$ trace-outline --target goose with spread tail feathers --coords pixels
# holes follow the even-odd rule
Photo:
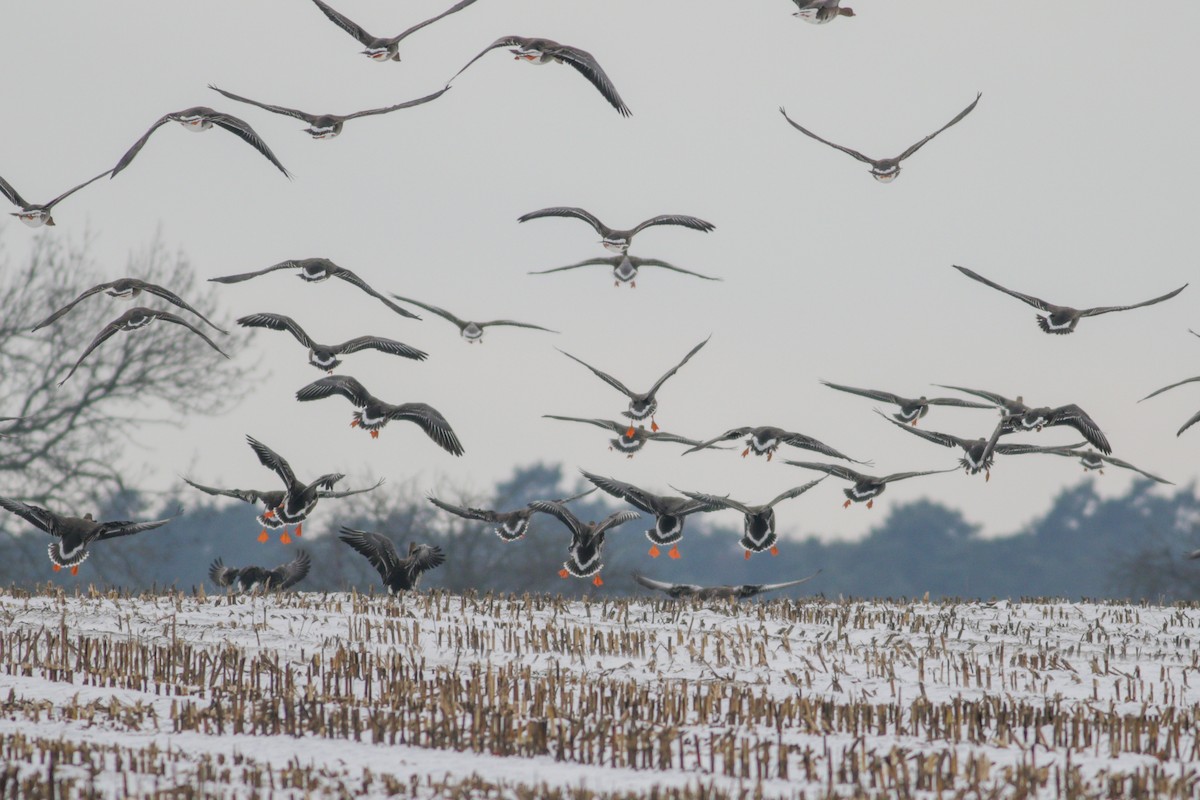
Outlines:
[[[749,559],[752,554],[767,551],[773,556],[778,555],[775,506],[782,501],[800,496],[825,479],[820,478],[806,484],[792,488],[780,494],[764,505],[748,505],[724,496],[687,492],[682,492],[688,497],[708,504],[715,509],[729,508],[741,512],[744,516],[744,530],[739,543],[744,550],[744,558]]]
[[[274,512],[285,500],[288,491],[282,489],[265,490],[222,489],[199,484],[183,476],[184,482],[196,489],[210,495],[234,498],[253,505],[262,504],[265,512],[258,518],[264,528],[258,540],[264,543],[268,538],[267,529],[278,529],[286,526]],[[330,489],[319,489],[315,495],[320,499],[338,499],[375,490],[385,482],[382,478],[372,486],[363,489],[336,491]],[[291,542],[285,531],[281,541],[286,544]],[[339,476],[330,483],[330,488],[344,476]]]
[[[611,514],[599,522],[582,522],[564,505],[551,501],[533,501],[530,505],[534,510],[554,516],[568,528],[573,537],[568,549],[568,557],[558,575],[563,578],[574,576],[580,578],[593,577],[592,583],[596,586],[604,585],[599,573],[604,566],[600,559],[606,532],[613,528],[640,517],[638,512],[622,511]]]
[[[371,438],[378,438],[380,430],[393,420],[406,420],[416,424],[440,447],[455,456],[462,456],[465,451],[446,419],[434,408],[424,403],[406,403],[395,405],[383,401],[370,394],[360,382],[351,376],[335,375],[320,379],[298,390],[295,397],[301,402],[318,400],[337,395],[343,396],[359,409],[353,413],[351,427],[358,427],[370,432]]]
[[[711,281],[722,281],[722,278],[713,277],[679,267],[659,259],[641,258],[624,253],[616,256],[587,259],[573,264],[540,271],[532,271],[526,274],[549,274],[594,265],[606,265],[613,269],[614,287],[618,287],[623,283],[628,283],[631,288],[636,288],[636,282],[639,270],[644,267],[657,267]]]
[[[929,412],[931,405],[972,408],[991,408],[991,405],[962,400],[957,398],[928,398],[924,396],[917,398],[908,398],[884,391],[857,388],[838,384],[822,380],[822,384],[839,391],[858,395],[899,406],[900,410],[892,416],[897,420],[914,426]]]
[[[296,118],[308,124],[304,132],[316,140],[332,139],[340,135],[346,121],[358,118],[384,114],[424,104],[438,98],[448,90],[448,86],[428,95],[412,100],[383,107],[364,110],[343,115],[326,113],[316,114],[296,109],[261,102],[226,91],[210,84],[209,88],[232,100],[256,106],[273,113]]]
[[[0,506],[56,538],[48,547],[49,557],[55,572],[68,567],[72,575],[78,574],[78,567],[90,556],[86,548],[95,542],[135,534],[160,527],[168,523],[170,519],[143,522],[127,521],[98,522],[89,512],[82,517],[60,515],[38,506],[24,503],[10,498],[0,497]]]
[[[661,441],[693,446],[702,444],[696,440],[660,431],[649,431],[641,424],[635,429],[628,423],[597,419],[580,418],[547,414],[542,417],[564,421],[571,421],[588,424],[607,429],[618,434],[618,438],[610,440],[610,450],[614,449],[626,454],[629,459],[644,447],[647,441]],[[717,447],[713,449],[729,449]]]
[[[552,63],[566,63],[588,79],[613,107],[624,117],[630,116],[631,112],[619,95],[615,87],[594,56],[584,50],[543,38],[514,36],[506,36],[498,39],[484,49],[455,74],[447,85],[479,59],[495,48],[510,47],[515,60],[537,65]]]
[[[27,202],[7,180],[0,176],[0,193],[10,202],[22,210],[10,213],[29,227],[39,227],[43,225],[55,226],[56,224],[52,216],[54,206],[76,192],[105,176],[111,173],[106,171],[64,192],[45,204],[36,204]]]
[[[671,559],[681,558],[677,544],[682,540],[685,517],[695,513],[713,511],[720,507],[691,497],[677,497],[658,495],[631,484],[580,470],[586,479],[607,493],[627,502],[636,508],[655,517],[655,526],[645,532],[652,545],[648,552],[653,559],[660,555],[660,547],[671,546],[668,555]]]
[[[1047,334],[1063,335],[1072,333],[1081,318],[1095,316],[1112,312],[1129,310],[1156,304],[1175,297],[1187,287],[1186,283],[1182,286],[1168,293],[1146,301],[1129,305],[1096,307],[1081,309],[1053,304],[1036,297],[1006,288],[965,267],[951,265],[965,275],[985,285],[1016,298],[1044,312],[1036,316],[1039,327]]]
[[[211,581],[217,586],[230,589],[239,593],[249,593],[257,591],[284,591],[304,579],[310,571],[311,559],[306,551],[300,549],[293,559],[272,569],[267,569],[259,566],[235,567],[225,566],[221,558],[215,559],[210,566],[208,573]]]
[[[530,505],[508,512],[471,507],[457,506],[430,496],[426,498],[434,505],[443,510],[462,518],[487,522],[493,524],[495,534],[506,543],[520,540],[527,532],[531,517],[538,511]],[[557,504],[564,505],[594,492],[598,490],[594,488],[568,497],[555,500]]]
[[[415,590],[424,573],[443,564],[446,558],[442,549],[435,545],[410,543],[407,556],[402,558],[397,553],[392,541],[381,533],[361,530],[342,526],[338,538],[366,558],[379,574],[390,596],[398,595],[406,591]]]
[[[648,418],[651,422],[651,431],[657,432],[659,429],[654,418],[658,407],[656,393],[668,379],[674,375],[701,349],[709,342],[710,336],[692,348],[681,361],[666,372],[645,392],[634,392],[614,377],[593,367],[580,359],[562,350],[560,352],[588,369],[600,379],[629,398],[628,409],[621,414],[634,421],[641,421]],[[633,437],[634,430],[631,422],[626,435]]]
[[[223,334],[227,333],[177,295],[164,287],[134,278],[122,278],[117,280],[96,285],[84,291],[74,299],[35,325],[30,331],[36,331],[53,323],[71,311],[77,304],[90,297],[102,292],[119,299],[134,299],[144,292],[161,298],[193,314],[214,329]]]
[[[473,4],[477,0],[461,0],[445,11],[431,18],[412,26],[395,37],[377,37],[369,33],[356,23],[321,0],[312,0],[328,19],[348,33],[367,49],[360,52],[376,62],[400,61],[399,48],[400,42],[412,34],[441,19],[457,12]]]
[[[868,509],[873,507],[874,499],[884,492],[888,483],[921,476],[958,471],[958,466],[944,470],[905,472],[876,477],[857,472],[841,465],[785,460],[784,463],[793,466],[825,472],[829,475],[853,482],[853,486],[842,490],[847,498],[842,507],[849,508],[852,502],[865,502]]]
[[[576,207],[550,207],[523,214],[517,221],[521,223],[534,219],[549,217],[566,217],[579,219],[589,223],[602,238],[600,242],[606,250],[624,255],[630,246],[635,235],[640,231],[652,226],[665,225],[676,225],[708,233],[716,228],[713,224],[693,216],[672,214],[659,215],[643,221],[631,229],[616,229],[608,227],[594,215],[584,209]]]
[[[396,340],[372,336],[360,336],[341,343],[328,345],[315,342],[293,318],[284,315],[269,313],[257,313],[238,318],[237,323],[242,326],[284,331],[292,334],[295,339],[308,348],[308,361],[314,367],[330,374],[342,362],[339,356],[370,349],[418,361],[424,361],[429,354]]]
[[[890,183],[901,173],[901,162],[910,157],[926,144],[942,132],[959,122],[973,110],[981,97],[980,92],[973,102],[947,123],[936,131],[922,139],[894,158],[874,159],[852,149],[824,139],[793,121],[782,107],[778,109],[790,125],[804,134],[816,140],[845,153],[870,166],[871,176],[881,183]]]
[[[248,435],[245,439],[257,456],[261,464],[274,472],[284,484],[285,492],[282,500],[275,508],[264,511],[256,520],[264,527],[257,540],[264,543],[268,540],[267,528],[283,527],[280,541],[285,544],[290,543],[291,539],[287,531],[287,525],[295,525],[294,533],[298,537],[302,536],[302,524],[312,512],[320,499],[333,491],[334,485],[345,477],[342,473],[327,473],[307,484],[299,481],[288,461],[261,442]]]
[[[777,591],[806,583],[817,577],[823,570],[818,571],[804,578],[781,583],[769,584],[755,584],[727,585],[706,587],[694,584],[677,584],[653,580],[636,571],[630,574],[636,582],[649,589],[663,592],[673,599],[695,598],[701,600],[731,599],[736,600],[748,599],[764,593]]]
[[[560,333],[542,326],[510,320],[495,320],[478,322],[461,319],[442,308],[392,293],[395,299],[414,305],[449,321],[457,327],[463,339],[472,344],[477,341],[481,343],[485,328],[503,326],[524,328],[554,333]]]
[[[228,355],[202,331],[176,315],[143,307],[134,307],[109,323],[97,335],[58,385],[62,386],[69,379],[88,356],[98,347],[118,332],[134,331],[147,326],[156,320],[161,320],[173,323],[186,328],[202,339],[213,349],[228,359]]]
[[[309,283],[317,283],[333,278],[337,278],[353,285],[384,303],[390,309],[401,316],[412,319],[421,318],[397,305],[375,290],[356,274],[335,264],[326,257],[287,260],[257,271],[228,276],[210,278],[209,281],[227,284],[240,283],[271,272],[287,269],[298,269],[298,277]]]
[[[178,122],[187,130],[197,132],[209,130],[215,126],[231,132],[253,147],[287,177],[293,177],[249,124],[239,118],[202,106],[198,106],[167,114],[158,119],[124,154],[109,174],[111,179],[124,170],[134,159],[145,145],[153,133],[168,122]]]
[[[765,455],[769,462],[778,447],[784,444],[857,463],[870,466],[872,462],[853,459],[814,438],[798,433],[771,426],[750,427],[746,426],[728,430],[724,433],[684,451],[683,455],[712,447],[715,443],[723,441],[733,441],[747,436],[746,447],[741,454],[744,459],[752,452],[759,457]]]

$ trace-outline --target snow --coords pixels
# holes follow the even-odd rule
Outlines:
[[[936,797],[937,788],[1054,796],[1063,780],[1095,791],[1131,774],[1195,791],[1200,609],[1059,602],[948,603],[816,600],[752,604],[463,597],[444,593],[389,598],[351,594],[253,596],[2,595],[0,663],[0,738],[21,779],[45,777],[51,750],[65,796],[146,794],[188,784],[215,796],[389,796],[401,788],[429,798],[471,791],[488,796],[578,788],[644,796],[655,788],[735,793],[746,788],[773,797],[894,790],[902,781],[916,797]],[[631,753],[617,734],[637,739]]]

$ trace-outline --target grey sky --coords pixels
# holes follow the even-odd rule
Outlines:
[[[325,255],[377,286],[479,318],[511,317],[564,331],[489,330],[482,345],[467,346],[443,320],[406,321],[345,284],[304,285],[287,273],[220,289],[222,323],[258,310],[291,314],[322,342],[368,333],[393,337],[431,352],[425,364],[364,352],[341,367],[386,401],[426,401],[444,412],[468,451],[455,460],[406,423],[393,423],[376,442],[348,427],[352,408],[340,398],[298,405],[292,393],[320,375],[286,334],[256,330],[247,347],[275,376],[230,415],[145,434],[147,465],[166,478],[185,471],[206,482],[271,486],[243,439],[249,432],[289,458],[303,476],[333,469],[482,492],[517,464],[548,459],[666,491],[668,484],[760,503],[814,474],[725,451],[680,457],[681,447],[651,445],[631,461],[607,450],[604,431],[541,419],[542,413],[617,418],[622,397],[552,348],[558,346],[635,386],[647,385],[710,332],[713,340],[660,393],[663,429],[703,439],[739,425],[777,425],[810,434],[887,472],[952,466],[957,455],[896,431],[872,413],[874,402],[825,389],[818,379],[920,396],[933,381],[989,389],[1040,404],[1080,403],[1109,435],[1115,455],[1182,484],[1195,478],[1195,432],[1173,433],[1200,405],[1200,390],[1187,386],[1138,406],[1134,401],[1164,384],[1200,373],[1199,284],[1160,306],[1085,320],[1071,337],[1049,337],[1036,328],[1033,309],[958,275],[957,262],[1013,288],[1076,307],[1142,301],[1194,279],[1196,199],[1196,3],[1161,2],[1149,16],[1079,1],[1029,5],[859,0],[856,17],[814,27],[792,17],[788,0],[733,3],[714,0],[485,0],[406,39],[399,63],[373,63],[310,2],[9,3],[0,14],[0,44],[10,77],[0,91],[9,121],[0,148],[0,174],[38,202],[110,166],[162,113],[205,104],[247,119],[296,177],[290,182],[243,142],[219,129],[200,136],[164,125],[125,172],[62,203],[54,236],[97,235],[95,254],[110,279],[124,275],[125,255],[160,231],[208,277],[258,269],[284,259]],[[958,507],[989,534],[1008,532],[1045,510],[1053,495],[1083,475],[1065,458],[1002,458],[989,484],[954,473],[893,485],[873,510],[844,511],[836,479],[779,510],[781,531],[858,536],[898,502],[926,495]],[[340,114],[432,93],[485,45],[505,34],[544,36],[592,51],[634,113],[625,120],[572,68],[518,64],[502,49],[479,60],[441,100],[390,115],[351,121],[335,140],[310,141],[301,122],[224,99],[206,84],[271,103]],[[583,222],[552,219],[516,224],[519,214],[550,205],[582,205],[616,228],[659,213],[694,214],[717,224],[712,234],[662,227],[640,233],[632,252],[726,278],[718,284],[648,269],[633,290],[615,287],[603,267],[539,277],[524,273],[606,254]],[[960,111],[981,90],[978,109],[906,162],[893,185],[876,184],[862,164],[791,129],[777,108],[824,137],[879,157],[897,154]],[[335,5],[373,33],[389,36],[441,11],[450,1],[339,0]],[[989,433],[996,417],[987,411],[934,409],[921,425],[970,437]],[[3,224],[5,250],[16,259],[33,233],[14,221]],[[1095,478],[1106,494],[1124,491],[1131,477],[1111,470]],[[1063,428],[1030,440],[1048,444],[1078,440]]]

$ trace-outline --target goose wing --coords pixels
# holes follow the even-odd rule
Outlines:
[[[615,256],[613,257],[599,257],[587,259],[573,264],[540,271],[531,271],[526,274],[548,274],[556,272],[575,269],[586,266],[595,265],[606,265],[612,267],[617,266],[621,260],[622,256]],[[660,264],[656,266],[664,266]]]
[[[492,50],[503,47],[511,47],[518,46],[524,41],[523,37],[513,36],[506,36],[498,39],[483,49],[456,73],[446,84],[448,85],[475,62]]]
[[[420,319],[420,317],[397,305],[370,286],[362,279],[351,271],[338,267],[333,267],[331,277],[335,277],[347,282],[359,288],[368,294],[380,300],[391,309],[403,317],[414,319]]]
[[[230,356],[223,351],[216,343],[201,330],[179,316],[163,311],[153,311],[154,316],[164,321],[179,325],[189,330],[194,334],[202,339],[213,349],[228,359]]]
[[[235,116],[223,113],[216,113],[210,117],[212,123],[237,136],[253,147],[287,177],[292,178],[291,174],[282,164],[265,142],[247,122]]]
[[[461,0],[445,11],[435,16],[417,24],[409,28],[397,36],[389,40],[394,43],[400,41],[419,30],[445,17],[455,13],[473,4],[477,0]]]
[[[66,314],[79,303],[87,298],[104,291],[113,286],[117,282],[109,282],[100,284],[84,291],[73,300],[64,306],[55,311],[32,328],[31,332],[36,331],[44,327],[53,323]]]
[[[806,492],[827,478],[822,477],[800,486],[795,487],[780,494],[766,504],[767,509],[773,507],[781,501],[797,497]]]
[[[452,514],[466,519],[470,519],[492,523],[497,522],[497,515],[494,510],[460,506],[454,505],[440,500],[430,495],[427,499],[437,507]]]
[[[785,118],[790,125],[804,134],[816,140],[845,153],[864,163],[873,164],[874,160],[855,150],[835,143],[825,139],[808,130],[791,119],[786,113],[784,108],[780,107],[780,112]]]
[[[646,393],[648,397],[653,397],[660,387],[694,356],[697,352],[705,346],[711,337],[711,333],[710,336],[692,348],[679,363],[669,370],[657,380],[648,392]]]
[[[329,20],[348,33],[364,46],[371,46],[378,37],[373,36],[356,23],[321,0],[312,0],[315,4]]]
[[[322,399],[335,395],[340,395],[348,399],[355,406],[361,408],[369,404],[374,398],[358,380],[350,376],[342,375],[333,375],[322,378],[303,387],[295,393],[298,401],[310,401]]]
[[[389,412],[389,418],[395,420],[407,420],[415,423],[440,447],[455,456],[463,456],[464,450],[458,438],[443,415],[431,406],[424,403],[405,403],[397,406]]]
[[[1095,316],[1101,314],[1117,311],[1129,310],[1159,303],[1171,298],[1183,291],[1189,284],[1184,285],[1168,293],[1146,301],[1130,305],[1118,306],[1098,307],[1086,309],[1080,311],[1080,316]]]
[[[820,382],[824,385],[839,391],[845,392],[892,404],[902,405],[908,400],[889,392],[851,387],[837,384],[828,381],[822,380]]]
[[[27,504],[5,497],[0,497],[0,506],[13,513],[42,530],[52,534],[61,518],[57,515],[39,506]]]
[[[1200,412],[1198,412],[1190,418],[1177,432],[1177,436],[1181,435],[1185,431],[1197,422],[1200,422]]]
[[[0,193],[13,204],[24,209],[31,207],[11,184],[1,176],[0,179]]]
[[[1053,312],[1056,307],[1039,298],[1012,290],[1000,285],[965,267],[957,265],[951,265],[965,275],[981,283],[1018,299],[1044,312]]]
[[[199,484],[185,477],[183,477],[184,482],[196,489],[213,496],[221,496],[235,498],[251,504],[256,504],[263,501],[264,495],[268,493],[253,490],[231,489],[220,489]]]
[[[517,327],[555,333],[561,332],[538,325],[509,320],[493,320],[476,323],[482,328],[497,326],[502,326]]]
[[[153,521],[142,522],[130,521],[112,521],[101,523],[94,539],[98,541],[131,535],[161,527],[172,520],[164,519]]]
[[[740,427],[731,429],[720,435],[711,439],[705,441],[684,451],[684,455],[700,450],[708,448],[720,441],[732,441],[748,435],[753,432],[753,428],[749,427]]]
[[[339,532],[338,538],[366,558],[377,571],[383,580],[387,581],[401,565],[401,561],[392,542],[385,536],[379,533],[360,530],[343,526]]]
[[[288,461],[261,442],[248,435],[246,440],[257,456],[261,464],[275,472],[283,482],[289,491],[299,483]]]
[[[283,590],[289,588],[305,578],[309,573],[311,565],[311,559],[308,553],[300,549],[292,560],[273,569],[269,574],[269,587],[276,590]]]
[[[780,583],[759,585],[757,593],[762,593],[779,590],[806,583],[810,581],[822,573],[824,569],[819,569],[810,575],[800,579]]]
[[[952,468],[941,470],[919,471],[906,472],[896,473],[880,477],[875,480],[881,483],[888,483],[921,476],[960,471],[958,466]]]
[[[574,207],[549,207],[524,214],[518,218],[518,222],[522,223],[533,219],[547,217],[570,217],[580,219],[586,222],[594,228],[599,235],[605,235],[606,226],[595,216],[582,208]]]
[[[416,106],[429,102],[436,99],[446,92],[450,87],[448,85],[431,94],[415,99],[389,106],[355,112],[344,116],[342,120],[348,120],[366,116],[383,114]]]
[[[966,449],[970,442],[957,436],[923,429],[919,429],[897,421],[876,409],[876,413],[889,422],[908,433],[942,446],[950,448],[957,447]]]
[[[314,124],[318,120],[320,115],[311,114],[300,110],[261,102],[238,95],[210,84],[209,88],[232,100],[256,106],[270,112],[295,118],[310,124]]]
[[[630,574],[634,581],[646,588],[667,593],[682,591],[690,594],[694,594],[702,591],[703,587],[693,584],[676,584],[658,581],[648,578],[639,572],[635,571]]]
[[[560,520],[571,532],[574,539],[583,536],[587,531],[587,527],[567,508],[563,505],[554,501],[534,500],[529,503],[529,507],[537,511],[549,514]]]
[[[237,324],[246,327],[255,327],[290,332],[296,340],[306,347],[313,348],[315,343],[293,318],[285,315],[270,313],[255,313],[236,320]]]
[[[901,161],[909,157],[942,132],[960,121],[974,109],[982,95],[978,93],[976,98],[964,109],[951,120],[936,131],[925,137],[905,150],[901,155],[897,157],[897,161]]]
[[[1092,418],[1077,405],[1071,404],[1053,409],[1050,414],[1046,425],[1067,425],[1073,427],[1083,435],[1086,440],[1106,455],[1111,453],[1111,447],[1106,437]]]
[[[584,366],[603,381],[613,388],[631,398],[635,395],[633,392],[617,379],[610,375],[597,369],[578,358],[560,349],[559,352]]]
[[[461,328],[465,326],[467,322],[459,318],[448,311],[442,308],[393,293],[392,297],[403,302],[414,305],[450,321],[457,326]]]
[[[620,96],[612,82],[592,54],[582,49],[566,45],[557,45],[551,50],[552,54],[575,69],[587,78],[622,116],[626,117],[630,116],[631,112]]]
[[[690,275],[711,281],[723,281],[722,278],[710,276],[690,270],[679,267],[659,259],[641,258],[630,256],[631,262],[638,268],[649,266],[662,268],[679,273]],[[616,257],[611,259],[601,259],[600,261],[606,262],[615,266],[619,261],[621,257]],[[566,269],[570,267],[559,268]]]
[[[660,225],[677,225],[705,232],[715,230],[715,225],[693,216],[683,215],[658,215],[642,222],[633,228],[632,232],[636,233],[648,227]]]
[[[99,332],[72,367],[66,376],[57,384],[61,386],[69,379],[88,356],[94,350],[122,329],[121,324],[125,315],[109,323]]]
[[[153,133],[159,129],[160,127],[173,119],[174,113],[162,116],[154,123],[150,127],[122,156],[110,172],[110,177],[114,177],[128,166],[144,146]]]
[[[641,514],[634,511],[625,510],[616,512],[608,516],[598,523],[595,529],[595,533],[599,534],[633,520],[641,518]]]
[[[842,465],[830,464],[818,462],[803,462],[784,459],[784,463],[790,465],[824,472],[830,475],[857,483],[866,480],[872,480],[872,478]]]
[[[193,314],[216,330],[224,334],[229,334],[226,330],[222,329],[177,295],[164,287],[155,284],[138,281],[137,284],[142,291],[161,298]]]
[[[414,360],[423,361],[429,355],[425,352],[395,340],[373,336],[360,336],[330,348],[341,355],[355,352],[365,349],[371,349],[408,358]]]
[[[384,479],[380,478],[376,483],[371,486],[359,489],[337,491],[327,490],[321,490],[316,493],[318,497],[324,499],[337,499],[373,491],[378,488],[384,483]]]
[[[584,477],[598,488],[615,497],[624,500],[642,511],[651,514],[656,514],[659,504],[655,502],[655,496],[629,483],[623,482],[610,477],[606,477],[594,474],[581,470]]]
[[[225,284],[229,284],[243,282],[268,273],[280,270],[298,268],[299,266],[295,260],[287,260],[270,266],[260,270],[227,276],[216,277],[208,279],[211,282],[216,282]]]
[[[547,418],[565,421],[573,421],[593,425],[616,432],[622,432],[628,429],[628,425],[601,419],[595,419],[579,418],[568,416],[553,415],[547,414],[542,417]]]
[[[1190,378],[1171,384],[1153,392],[1144,397],[1140,402],[1165,392],[1169,390],[1188,383],[1200,381],[1200,376]]]
[[[435,545],[421,544],[411,544],[409,550],[409,554],[403,561],[404,567],[409,577],[410,583],[415,583],[420,574],[443,564],[446,560],[443,549]]]

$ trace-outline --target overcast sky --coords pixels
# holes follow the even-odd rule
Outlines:
[[[814,27],[795,18],[788,0],[485,0],[406,39],[400,63],[368,61],[360,45],[304,0],[212,0],[205,3],[8,3],[0,13],[0,47],[9,77],[0,90],[7,113],[0,174],[39,202],[110,166],[163,113],[203,104],[247,119],[296,177],[290,182],[243,142],[219,129],[200,136],[164,125],[125,173],[80,192],[57,208],[55,237],[96,234],[96,258],[110,278],[124,277],[125,257],[161,231],[167,244],[188,254],[203,278],[258,269],[288,258],[327,256],[377,286],[477,318],[511,317],[563,331],[488,330],[484,345],[467,345],[446,321],[407,321],[340,281],[307,286],[286,272],[219,289],[222,323],[259,310],[291,314],[321,342],[370,333],[400,339],[432,354],[423,364],[374,353],[353,354],[342,368],[386,401],[426,401],[445,413],[467,450],[461,460],[444,453],[409,423],[392,423],[376,442],[348,426],[352,408],[340,398],[298,405],[293,392],[320,376],[287,334],[256,330],[241,357],[268,365],[274,377],[229,415],[147,432],[130,468],[152,486],[180,472],[211,484],[267,488],[274,482],[243,441],[248,432],[287,456],[303,478],[332,470],[481,493],[521,463],[555,460],[664,491],[671,485],[760,503],[815,474],[722,450],[680,457],[681,447],[652,444],[632,460],[608,451],[605,431],[540,418],[544,413],[617,419],[624,398],[553,349],[556,345],[642,389],[711,332],[713,340],[660,392],[660,426],[702,439],[739,425],[775,425],[811,435],[886,472],[950,467],[959,455],[903,434],[873,414],[874,401],[830,391],[818,379],[921,396],[941,382],[983,388],[1048,406],[1077,402],[1103,427],[1118,456],[1182,484],[1196,479],[1200,427],[1176,439],[1175,430],[1200,407],[1200,387],[1189,386],[1137,405],[1149,391],[1200,372],[1200,284],[1159,306],[1084,320],[1074,335],[1052,338],[1036,328],[1033,309],[957,274],[953,262],[1055,303],[1083,306],[1135,303],[1196,279],[1196,43],[1200,6],[1191,2],[1157,2],[1148,13],[1102,12],[1090,1],[1032,4],[858,1],[857,16]],[[1001,459],[989,483],[956,473],[894,484],[873,509],[841,510],[843,481],[831,480],[780,510],[780,530],[838,538],[860,536],[895,504],[926,496],[959,508],[990,535],[1010,532],[1046,510],[1055,493],[1085,478],[1075,462],[1050,456]],[[224,99],[206,84],[279,105],[340,114],[430,94],[490,41],[507,34],[549,37],[593,52],[634,114],[623,119],[578,72],[561,65],[535,69],[495,50],[458,78],[445,97],[419,108],[349,122],[339,139],[311,141],[299,121]],[[582,205],[616,228],[665,212],[697,215],[717,225],[712,234],[665,226],[640,233],[632,251],[726,279],[720,284],[647,269],[634,289],[616,287],[603,267],[538,277],[525,273],[607,254],[583,222],[559,218],[517,224],[518,215],[550,205]],[[894,184],[877,184],[860,163],[788,127],[777,108],[820,135],[878,157],[895,155],[948,120],[982,91],[977,110],[910,159]],[[330,0],[372,33],[390,36],[446,8],[450,0]],[[991,433],[992,412],[934,409],[922,426],[970,437]],[[6,252],[19,259],[34,233],[12,220],[2,230]],[[1126,491],[1131,474],[1110,470],[1095,479],[1106,495]],[[1050,445],[1079,439],[1067,428],[1031,440]],[[787,458],[822,460],[796,449]]]

